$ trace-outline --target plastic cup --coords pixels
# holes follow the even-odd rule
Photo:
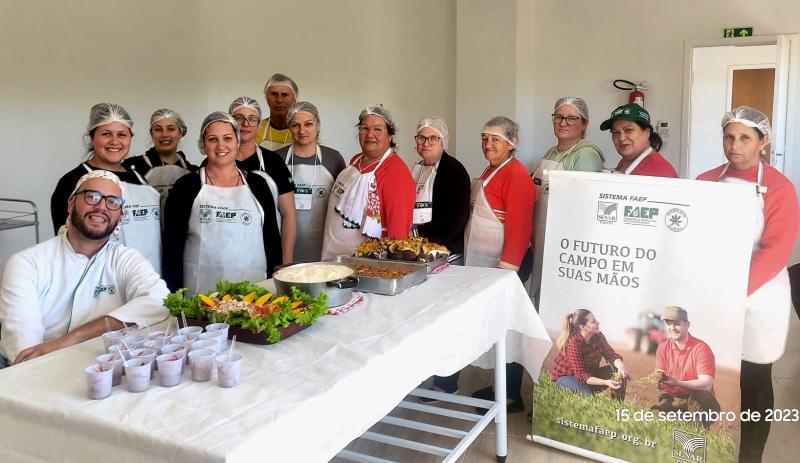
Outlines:
[[[212,340],[216,342],[215,351],[222,352],[227,346],[227,331],[218,330],[217,331],[213,331],[201,333],[199,337],[200,340]]]
[[[119,344],[120,340],[126,336],[125,330],[117,330],[115,331],[110,331],[103,333],[102,338],[105,348],[108,352],[109,347],[116,344]]]
[[[216,360],[218,374],[219,386],[225,388],[231,388],[239,385],[241,381],[241,366],[242,354],[238,353],[235,353],[230,356],[230,361],[228,358],[228,353],[217,355]]]
[[[152,361],[147,358],[136,357],[124,362],[124,368],[126,373],[128,390],[131,392],[142,392],[148,390],[150,385],[152,365]]]
[[[135,349],[140,348],[143,343],[146,339],[144,337],[136,335],[129,335],[131,336],[126,336],[121,339],[120,342],[122,344],[126,347],[131,350]]]
[[[123,371],[123,365],[124,359],[117,353],[102,354],[96,358],[97,363],[105,369],[109,368],[113,368],[112,381],[112,386],[116,386],[120,384]]]
[[[159,384],[164,387],[171,387],[180,383],[184,364],[184,358],[182,353],[178,354],[174,353],[161,354],[155,359],[158,366],[159,375]]]
[[[219,342],[215,339],[200,339],[193,342],[191,345],[189,352],[199,349],[211,349],[218,353],[219,346]]]
[[[169,343],[161,348],[162,354],[172,353],[179,354],[186,360],[184,364],[188,364],[188,356],[187,356],[189,349],[186,345],[182,344],[175,344]]]
[[[103,399],[109,396],[112,390],[112,379],[114,368],[112,367],[104,367],[100,365],[94,364],[85,368],[88,393],[89,398],[95,400]]]
[[[151,379],[153,378],[153,374],[156,365],[155,360],[158,355],[156,349],[142,348],[131,350],[131,358],[145,358],[150,360],[153,367],[150,374]]]
[[[129,350],[125,349],[121,344],[115,344],[108,347],[107,353],[111,353],[119,355],[123,360],[128,360],[130,357]]]
[[[211,349],[197,349],[192,351],[188,354],[190,361],[192,380],[196,382],[205,382],[211,379],[214,366],[214,362],[217,352]]]
[[[193,341],[198,338],[199,334],[203,332],[203,328],[199,326],[188,326],[178,330],[178,335],[186,336],[188,340]]]
[[[224,332],[224,336],[220,342],[220,347],[221,347],[220,351],[224,351],[227,347],[227,341],[229,337],[229,333],[230,325],[226,323],[214,323],[206,326],[206,332],[211,332],[220,331]]]
[[[149,340],[145,341],[142,345],[142,348],[146,348],[155,350],[158,356],[162,353],[161,350],[162,344],[160,340],[147,339]]]
[[[165,331],[154,331],[147,335],[147,339],[153,341],[157,341],[162,342],[162,340],[165,345],[169,341],[169,337],[173,336]]]

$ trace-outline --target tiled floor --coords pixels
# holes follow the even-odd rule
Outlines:
[[[800,332],[800,322],[793,313],[790,333],[785,355],[773,368],[775,399],[775,408],[800,409]],[[592,461],[529,441],[525,437],[532,432],[523,412],[509,415],[508,437],[508,462],[543,463],[567,463]],[[796,462],[800,453],[800,422],[773,423],[763,462],[768,463],[784,463]],[[440,459],[414,452],[360,440],[351,444],[348,448],[396,462],[406,462],[423,463],[440,461]],[[495,463],[494,428],[492,424],[470,447],[459,461],[466,463]],[[491,372],[469,367],[462,373],[460,384],[462,393],[474,391],[490,384],[492,380]],[[429,435],[413,431],[399,434],[393,426],[392,435],[418,440]],[[451,447],[452,439],[446,438],[434,439],[426,438],[425,442],[430,444]],[[532,384],[527,377],[522,387],[524,397],[531,397]],[[393,416],[414,415],[411,411],[394,411]],[[373,429],[389,429],[384,425],[376,425]],[[448,424],[452,425],[453,421],[449,419]],[[344,460],[334,459],[337,463]]]

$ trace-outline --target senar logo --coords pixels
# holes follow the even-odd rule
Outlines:
[[[597,220],[601,223],[613,223],[617,221],[617,215],[618,203],[614,202],[610,202],[598,201]]]
[[[692,433],[677,429],[673,429],[673,441],[672,456],[676,462],[687,463],[706,463],[706,437],[702,435]]]
[[[687,227],[688,223],[688,216],[685,211],[679,208],[673,208],[668,210],[665,216],[665,222],[666,226],[670,231],[677,232],[681,231]]]

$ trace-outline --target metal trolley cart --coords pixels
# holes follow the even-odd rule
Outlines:
[[[21,199],[7,198],[0,198],[0,231],[29,227],[33,227],[35,231],[35,241],[39,244],[39,227],[38,210],[36,205],[33,201]]]

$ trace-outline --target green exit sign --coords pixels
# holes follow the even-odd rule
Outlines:
[[[729,28],[723,28],[723,37],[725,38],[744,37],[748,37],[753,35],[753,27],[733,27]]]

